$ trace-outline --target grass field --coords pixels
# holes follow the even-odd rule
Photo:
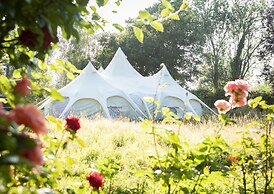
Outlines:
[[[111,188],[111,191],[105,191],[105,193],[157,193],[152,186],[145,183],[143,174],[152,164],[148,156],[155,153],[155,148],[152,135],[148,134],[147,130],[143,128],[141,122],[130,122],[127,120],[120,120],[102,119],[90,120],[85,118],[81,118],[81,128],[77,133],[78,137],[82,139],[86,144],[85,148],[81,146],[75,141],[68,144],[67,149],[60,151],[58,157],[64,158],[67,163],[66,168],[69,172],[58,179],[58,186],[55,190],[64,193],[71,193],[68,188],[72,188],[77,193],[90,193],[90,189],[88,183],[85,178],[93,169],[102,170],[106,173],[112,174],[113,180],[107,179],[104,182],[106,188]],[[254,127],[246,128],[245,124],[251,121],[246,118],[241,118],[238,125],[230,125],[219,131],[219,122],[217,118],[213,118],[199,123],[184,122],[180,127],[174,124],[155,124],[175,131],[180,133],[181,140],[188,143],[190,147],[194,147],[206,138],[218,132],[232,148],[235,141],[240,141],[242,136],[236,132],[243,131],[255,131],[260,129]],[[164,152],[167,146],[158,141],[158,149]],[[56,132],[52,128],[51,135],[61,138],[61,132]],[[254,138],[257,138],[256,133],[254,133]],[[226,184],[231,184],[231,182]]]

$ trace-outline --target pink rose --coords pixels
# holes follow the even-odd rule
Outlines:
[[[214,105],[217,109],[219,113],[223,113],[224,114],[230,110],[231,108],[231,104],[225,100],[217,100],[214,104]]]
[[[15,109],[10,112],[14,121],[19,125],[23,124],[28,127],[32,129],[33,131],[34,132],[38,134],[46,134],[48,131],[46,127],[46,123],[44,117],[41,112],[35,105],[31,104],[26,104],[28,105],[17,105]]]
[[[20,81],[18,81],[14,89],[15,93],[18,94],[23,97],[30,93],[31,91],[30,83],[27,77],[23,77]]]
[[[25,149],[21,150],[21,155],[25,158],[32,162],[33,164],[38,165],[43,165],[44,161],[43,160],[43,156],[41,150],[42,147],[40,143],[37,143],[37,144],[34,148],[30,149]]]

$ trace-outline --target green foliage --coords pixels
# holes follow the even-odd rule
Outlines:
[[[250,98],[255,98],[257,96],[262,96],[263,99],[269,104],[274,104],[274,99],[272,86],[269,84],[264,84],[259,86],[258,86],[252,89],[252,91],[250,93]]]
[[[165,32],[158,32],[152,27],[148,25],[146,26],[142,26],[135,24],[133,28],[129,27],[121,34],[108,34],[104,35],[99,40],[99,44],[103,47],[97,52],[96,56],[92,62],[96,66],[103,64],[105,68],[109,63],[119,46],[124,51],[133,67],[144,76],[148,76],[153,74],[160,70],[160,64],[163,63],[167,66],[172,76],[183,85],[195,78],[198,72],[197,67],[200,62],[200,57],[196,57],[201,54],[201,49],[200,45],[203,45],[204,39],[201,34],[200,27],[201,25],[199,20],[187,9],[177,14],[178,15],[171,14],[170,17],[180,17],[180,21],[163,21],[161,25],[158,21],[151,21],[147,19],[150,24],[155,25],[154,27]],[[141,16],[150,18],[147,12],[140,12]],[[142,44],[136,39],[135,34],[139,40],[144,42]],[[177,8],[180,5],[176,5]]]
[[[135,35],[140,42],[143,43],[144,36],[142,30],[139,28],[134,26],[133,28],[134,32]]]
[[[206,104],[210,107],[213,108],[214,106],[214,102],[219,99],[223,98],[224,94],[224,90],[222,89],[215,89],[215,90],[208,88],[200,88],[198,89],[190,91],[194,94]]]

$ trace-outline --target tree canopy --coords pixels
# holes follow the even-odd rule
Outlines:
[[[94,62],[97,67],[101,65],[104,67],[109,63],[116,50],[119,46],[123,49],[132,65],[143,75],[149,75],[158,71],[161,63],[165,63],[168,67],[173,77],[183,85],[198,79],[201,86],[208,86],[216,89],[221,87],[227,80],[243,79],[251,76],[254,68],[263,68],[258,61],[258,54],[259,50],[266,42],[262,38],[265,32],[262,27],[269,5],[267,1],[238,1],[240,0],[227,1],[223,0],[211,1],[194,0],[192,3],[185,11],[178,14],[180,20],[171,22],[169,21],[164,21],[164,31],[158,30],[158,32],[153,31],[153,26],[141,26],[146,35],[143,44],[138,43],[132,34],[133,28],[126,28],[125,32],[121,34],[106,34],[100,40],[102,50],[98,52]],[[158,15],[166,14],[163,8],[162,10],[163,5],[159,3],[147,9],[146,11]],[[172,6],[178,9],[179,1],[172,1]],[[140,16],[129,22],[130,23],[134,22],[137,27],[139,18],[144,16]]]
[[[142,44],[134,37],[132,28],[126,28],[125,32],[120,35],[114,34],[105,34],[99,41],[102,47],[94,60],[94,64],[98,67],[101,63],[105,67],[110,61],[118,47],[121,47],[127,56],[132,65],[142,74],[146,76],[153,74],[160,69],[160,64],[163,63],[168,67],[172,76],[183,84],[193,79],[197,73],[197,65],[200,61],[201,45],[203,45],[203,37],[201,34],[201,25],[195,16],[189,10],[179,13],[180,20],[176,21],[163,21],[165,28],[164,32],[157,32],[150,26],[143,27],[142,29],[146,35]],[[154,6],[151,10],[156,10],[156,14],[160,14],[157,8],[160,4]]]

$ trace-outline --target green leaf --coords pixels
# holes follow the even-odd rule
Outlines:
[[[56,61],[61,67],[65,67],[65,62],[64,61],[60,59],[56,59]]]
[[[163,9],[161,12],[161,16],[164,17],[169,15],[170,14],[170,10],[166,8],[167,9]]]
[[[200,122],[201,120],[199,116],[195,115],[193,115],[194,120],[197,120],[195,121]]]
[[[184,116],[184,117],[186,120],[190,120],[193,115],[193,113],[187,112]]]
[[[21,74],[21,69],[15,69],[13,73],[13,76],[12,77],[16,79],[18,79],[22,77]]]
[[[4,98],[0,98],[0,102],[1,102],[5,104],[7,103],[7,100]]]
[[[150,14],[148,11],[142,10],[140,11],[139,12],[139,17],[143,19],[146,19],[152,16]]]
[[[144,97],[144,99],[146,102],[153,103],[154,102],[154,98],[150,97]]]
[[[155,103],[153,104],[157,104],[155,105],[160,106],[160,102],[157,100],[152,101]]]
[[[9,81],[7,77],[5,76],[0,76],[0,83],[1,85],[0,86],[4,86],[6,89],[10,88]]]
[[[112,25],[121,32],[124,30],[124,29],[125,28],[120,25],[116,23]]]
[[[203,173],[206,177],[207,176],[210,174],[209,168],[206,166],[205,168],[204,166]]]
[[[150,130],[151,128],[151,126],[152,124],[150,120],[145,120],[145,121],[141,123],[141,128],[145,130]]]
[[[50,89],[51,94],[50,95],[53,99],[58,100],[64,100],[63,96],[55,89],[51,88]]]
[[[170,109],[167,107],[163,107],[162,110],[163,115],[167,115],[169,113]]]
[[[66,74],[69,79],[72,80],[76,77],[72,74],[74,73],[68,72],[66,73],[68,74]]]
[[[171,19],[176,20],[180,20],[180,18],[178,14],[173,14],[168,17]]]
[[[83,139],[78,138],[76,139],[79,145],[83,147],[86,147],[86,145],[85,141],[81,140]]]
[[[139,42],[143,43],[144,36],[143,32],[140,28],[133,26],[134,33],[136,37],[139,41]]]
[[[46,70],[47,66],[45,62],[46,61],[39,60],[38,65],[38,67],[42,70]]]
[[[154,21],[149,24],[156,30],[162,32],[164,31],[164,27],[163,27],[162,23],[161,23],[157,21]]]
[[[108,0],[96,0],[97,5],[100,7],[105,6],[108,2]]]
[[[75,162],[75,161],[72,157],[68,156],[67,155],[66,160],[67,164],[71,166],[76,163]]]
[[[96,7],[94,6],[90,6],[90,9],[94,12],[96,12]]]
[[[187,8],[188,6],[188,2],[184,1],[184,2],[180,7],[180,9],[181,11]]]
[[[249,101],[248,105],[252,108],[253,108],[253,109],[257,107],[262,99],[262,96],[260,96],[256,97],[256,98]]]
[[[162,0],[162,4],[168,9],[173,9],[171,3],[166,0]]]

